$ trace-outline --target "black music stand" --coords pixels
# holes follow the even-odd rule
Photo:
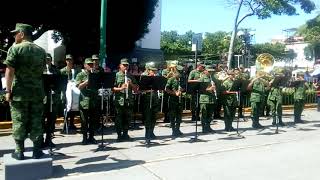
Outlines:
[[[44,91],[47,92],[49,92],[50,96],[50,97],[46,99],[49,100],[50,106],[50,113],[49,117],[51,117],[53,101],[52,99],[52,95],[54,91],[58,92],[67,90],[66,89],[66,85],[68,81],[67,76],[65,76],[58,74],[43,74]],[[52,147],[50,144],[49,147],[49,155],[54,155],[54,152],[52,151]],[[52,141],[52,137],[50,134],[50,141]]]
[[[141,76],[138,84],[139,84],[140,91],[141,90],[150,90],[156,91],[161,90],[161,91],[165,89],[166,84],[167,80],[165,77],[161,76]],[[150,99],[149,104],[150,111],[152,108],[152,100],[153,92],[151,91]],[[150,139],[146,139],[146,143],[148,147],[149,146],[151,142],[150,143]]]
[[[112,88],[114,84],[115,80],[115,73],[109,73],[102,72],[98,73],[91,73],[89,74],[88,83],[88,88],[91,89],[99,90],[103,91],[106,89]],[[103,113],[104,105],[104,94],[102,91],[101,96],[101,118],[100,116],[101,122],[101,143],[98,147],[96,151],[101,151],[106,149],[106,146],[104,145],[104,141],[103,137],[104,133],[104,117],[102,111]],[[106,108],[106,115],[105,113],[106,118],[106,120],[109,114],[109,110],[110,109]],[[107,104],[108,104],[110,99],[110,95],[108,93]]]
[[[189,82],[187,86],[188,87],[187,92],[187,93],[191,94],[196,95],[196,118],[195,123],[196,127],[195,132],[195,137],[190,139],[190,142],[195,142],[199,141],[198,136],[198,127],[197,129],[198,124],[199,123],[197,123],[200,118],[199,116],[200,116],[199,98],[199,96],[200,93],[205,93],[208,86],[209,86],[210,82]]]

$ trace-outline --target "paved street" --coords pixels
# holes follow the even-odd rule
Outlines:
[[[171,129],[165,124],[159,123],[155,133],[159,137],[148,149],[144,143],[144,129],[130,131],[130,135],[135,139],[131,142],[115,143],[116,135],[109,129],[104,137],[108,148],[104,151],[96,151],[98,145],[81,145],[81,134],[62,135],[57,132],[54,141],[57,145],[56,154],[54,158],[54,174],[52,179],[128,179],[132,180],[136,179],[157,180],[161,179],[172,180],[189,180],[199,179],[204,180],[217,179],[222,180],[226,179],[263,180],[277,179],[286,180],[299,180],[303,179],[314,180],[319,179],[320,161],[319,151],[320,147],[320,113],[314,109],[304,110],[302,119],[308,121],[303,124],[293,125],[292,112],[288,111],[284,113],[284,121],[289,125],[279,129],[279,134],[275,134],[275,127],[270,126],[271,120],[263,118],[261,122],[267,128],[262,130],[254,130],[250,128],[251,120],[238,123],[242,138],[233,133],[227,133],[221,130],[224,128],[223,122],[219,120],[211,126],[217,130],[216,134],[204,135],[200,132],[198,142],[190,142],[190,138],[194,137],[195,126],[187,116],[182,126],[182,130],[186,135],[181,138],[171,139]],[[14,143],[11,136],[1,136],[0,141],[0,157],[13,151]],[[3,179],[3,166],[0,165],[0,179]],[[28,139],[26,147],[31,147],[31,143]],[[102,136],[95,136],[100,140]]]

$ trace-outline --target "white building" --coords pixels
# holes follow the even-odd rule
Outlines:
[[[278,36],[272,40],[272,43],[276,43],[276,42],[285,44],[286,46],[286,50],[293,50],[296,55],[297,55],[293,60],[292,62],[275,62],[274,66],[296,66],[300,68],[308,69],[313,67],[314,63],[314,60],[312,61],[307,60],[305,56],[305,50],[304,50],[309,44],[303,41],[305,40],[301,37],[290,37],[291,41],[290,42],[286,42],[287,38],[283,36],[282,37]]]

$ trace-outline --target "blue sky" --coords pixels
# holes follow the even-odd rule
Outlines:
[[[162,8],[161,31],[167,31],[176,30],[179,34],[183,34],[187,31],[192,30],[193,32],[200,33],[222,31],[231,32],[236,13],[237,7],[226,3],[226,0],[162,0]],[[298,7],[300,15],[296,16],[273,16],[270,18],[264,20],[260,20],[255,16],[247,18],[240,24],[240,28],[249,28],[254,30],[255,36],[255,43],[259,43],[270,42],[271,38],[281,35],[287,35],[283,30],[291,28],[295,28],[303,25],[306,21],[315,17],[317,13],[316,11],[310,14],[304,14]],[[241,13],[245,13],[245,8],[243,8]]]

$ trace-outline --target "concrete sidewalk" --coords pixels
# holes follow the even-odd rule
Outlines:
[[[181,128],[185,134],[182,138],[171,139],[171,130],[167,124],[159,123],[154,132],[158,137],[148,149],[144,143],[144,128],[130,131],[130,135],[134,138],[134,141],[117,143],[115,134],[110,128],[104,137],[107,144],[105,151],[96,151],[99,145],[81,145],[81,134],[64,135],[57,133],[54,141],[57,145],[54,158],[54,174],[52,179],[141,179],[151,180],[166,179],[172,180],[199,179],[203,180],[216,179],[243,179],[247,180],[254,179],[285,179],[295,180],[308,179],[318,179],[318,173],[320,169],[320,156],[318,155],[320,147],[320,113],[314,109],[304,110],[302,119],[308,122],[304,124],[293,125],[293,112],[285,112],[283,121],[288,123],[288,126],[279,128],[279,134],[275,134],[275,127],[270,126],[271,121],[263,118],[261,122],[267,128],[260,130],[252,130],[251,125],[251,120],[239,123],[239,131],[244,138],[237,136],[234,132],[230,133],[223,132],[224,122],[219,120],[211,126],[218,133],[205,135],[199,132],[199,141],[191,143],[190,139],[195,136],[195,125],[187,116]],[[13,151],[14,143],[11,136],[1,136],[0,141],[0,157]],[[31,143],[28,139],[25,147],[31,147]],[[0,179],[4,178],[1,173],[3,166],[0,166]],[[95,136],[100,140],[102,136]],[[199,125],[197,131],[201,131]],[[233,126],[236,127],[236,121]]]

